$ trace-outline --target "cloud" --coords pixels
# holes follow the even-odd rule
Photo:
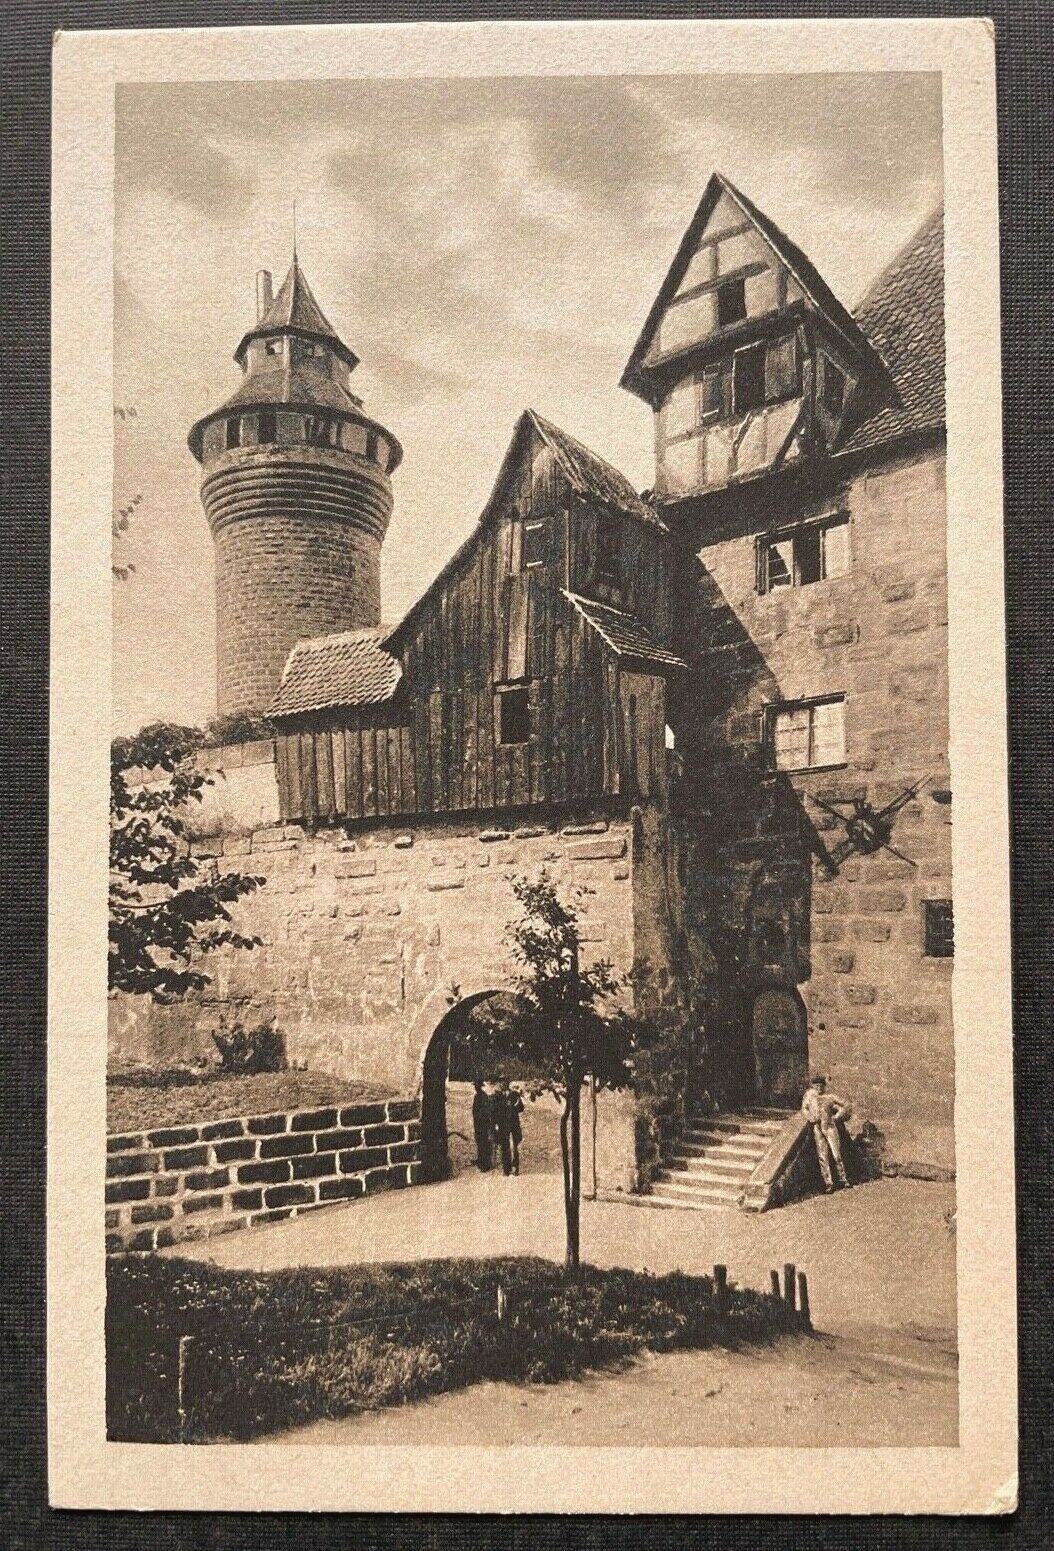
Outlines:
[[[120,85],[116,105],[117,186],[115,340],[122,398],[133,397],[141,412],[134,433],[119,437],[117,486],[146,492],[136,575],[115,596],[115,680],[121,721],[206,715],[212,691],[212,556],[185,437],[192,420],[227,397],[238,378],[230,354],[253,315],[253,271],[270,266],[278,283],[290,261],[292,198],[297,198],[300,257],[324,312],[362,358],[354,387],[405,446],[383,563],[384,615],[397,618],[476,522],[520,411],[532,404],[616,463],[641,487],[652,482],[649,411],[617,386],[622,367],[712,169],[723,169],[804,248],[842,299],[851,303],[940,194],[940,91],[934,75],[801,76],[575,77]],[[164,649],[143,655],[147,636]]]

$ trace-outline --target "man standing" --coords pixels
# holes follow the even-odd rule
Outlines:
[[[483,1080],[477,1079],[474,1084],[475,1091],[472,1106],[472,1122],[477,1151],[476,1162],[480,1171],[489,1171],[492,1165],[494,1132],[494,1100],[486,1090]]]
[[[832,1173],[832,1159],[839,1186],[848,1187],[848,1181],[842,1158],[841,1139],[839,1133],[839,1122],[845,1122],[851,1114],[851,1106],[847,1101],[828,1091],[826,1077],[821,1074],[814,1074],[802,1099],[801,1112],[804,1118],[812,1127],[819,1165],[826,1194],[836,1189]]]
[[[499,1092],[495,1097],[495,1131],[501,1154],[503,1172],[506,1176],[519,1173],[519,1149],[522,1138],[521,1117],[524,1107],[522,1098],[518,1091],[512,1089],[508,1078],[502,1078]]]

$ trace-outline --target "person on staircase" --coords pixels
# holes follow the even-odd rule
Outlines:
[[[801,1113],[812,1128],[825,1193],[831,1193],[835,1188],[835,1176],[841,1188],[848,1188],[849,1182],[844,1165],[839,1124],[847,1121],[852,1112],[851,1104],[828,1089],[826,1076],[814,1073],[802,1099]]]

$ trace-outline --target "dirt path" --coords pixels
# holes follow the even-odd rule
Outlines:
[[[583,1256],[594,1264],[701,1272],[722,1261],[738,1284],[767,1288],[770,1270],[790,1259],[808,1272],[818,1339],[786,1341],[766,1351],[686,1353],[646,1358],[623,1372],[543,1388],[488,1384],[391,1411],[322,1422],[286,1434],[281,1441],[518,1443],[815,1444],[954,1444],[957,1430],[953,1186],[885,1179],[830,1198],[817,1198],[771,1213],[667,1211],[627,1204],[583,1203]],[[455,1256],[536,1254],[558,1259],[562,1251],[562,1208],[559,1177],[541,1172],[512,1179],[469,1171],[439,1185],[380,1196],[264,1229],[177,1248],[223,1265],[257,1269]]]
[[[548,1386],[520,1386],[490,1382],[408,1406],[311,1424],[269,1440],[289,1444],[393,1445],[421,1443],[455,1445],[675,1446],[684,1447],[791,1446],[847,1447],[955,1444],[957,1437],[956,1373],[954,1360],[939,1354],[920,1372],[918,1354],[876,1353],[839,1338],[785,1340],[775,1349],[731,1353],[720,1350],[643,1357],[626,1370]]]

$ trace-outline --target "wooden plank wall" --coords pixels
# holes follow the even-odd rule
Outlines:
[[[574,495],[545,444],[536,438],[513,465],[495,519],[458,565],[410,616],[398,640],[404,681],[396,699],[386,707],[311,719],[277,739],[277,769],[282,817],[316,822],[514,808],[653,794],[664,774],[665,685],[660,677],[624,673],[594,631],[559,593],[565,585],[598,596],[589,582],[598,516]],[[624,605],[641,609],[659,639],[665,638],[668,612],[661,542],[630,518],[615,519],[625,524]],[[527,689],[532,731],[528,743],[502,746],[496,688],[514,681]],[[518,547],[524,518],[549,522],[548,564],[522,572]],[[565,550],[569,531],[573,539],[570,567]]]

